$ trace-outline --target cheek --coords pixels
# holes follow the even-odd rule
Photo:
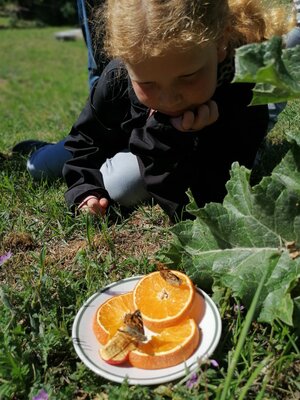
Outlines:
[[[139,101],[146,106],[150,108],[155,108],[151,106],[153,105],[151,104],[155,103],[155,97],[152,90],[146,89],[145,89],[138,85],[134,83],[133,84],[133,88],[136,95]]]
[[[191,102],[197,104],[201,104],[207,102],[213,95],[216,89],[217,82],[217,78],[215,74],[208,76],[204,79],[200,79],[195,82],[188,88],[186,88],[186,96],[188,96],[191,100]]]

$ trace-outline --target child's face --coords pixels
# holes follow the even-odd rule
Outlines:
[[[183,52],[173,51],[166,52],[163,56],[150,58],[137,64],[126,64],[133,88],[140,102],[152,109],[173,117],[178,117],[188,110],[194,111],[198,106],[208,101],[212,96],[215,91],[217,82],[217,64],[224,58],[219,52],[216,45],[212,43],[201,46],[196,46]]]

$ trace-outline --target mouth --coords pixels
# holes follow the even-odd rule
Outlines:
[[[192,111],[195,115],[197,112],[197,106],[191,106],[191,107],[183,109],[177,111],[173,111],[159,110],[157,111],[161,112],[161,113],[174,118],[183,116],[186,111]]]
[[[176,111],[169,111],[159,110],[161,113],[171,117],[179,117],[183,115],[185,111],[186,110]]]

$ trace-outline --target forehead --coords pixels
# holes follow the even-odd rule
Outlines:
[[[126,65],[130,78],[135,81],[148,82],[157,80],[160,77],[176,77],[192,73],[206,65],[213,58],[216,53],[216,47],[213,43],[197,46],[193,46],[192,48],[185,50],[171,50],[159,56],[149,58],[138,63],[126,63]]]

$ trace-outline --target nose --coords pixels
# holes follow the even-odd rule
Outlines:
[[[180,92],[173,88],[169,88],[167,89],[163,89],[160,91],[159,98],[159,103],[160,107],[164,109],[171,110],[178,108],[178,107],[182,101],[182,96]]]

